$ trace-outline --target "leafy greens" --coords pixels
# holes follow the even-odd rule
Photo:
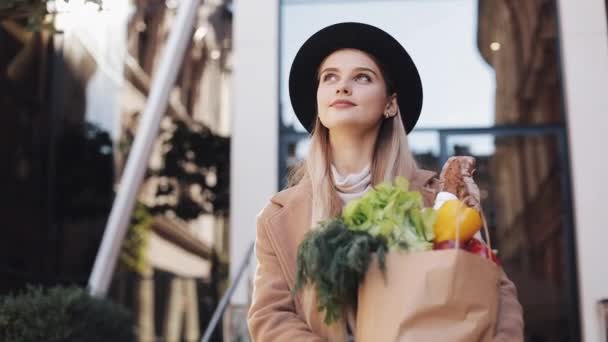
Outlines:
[[[322,222],[319,226],[307,233],[298,249],[297,260],[296,283],[293,293],[297,293],[304,285],[311,283],[315,286],[318,302],[318,311],[325,311],[325,323],[330,324],[341,318],[345,306],[356,302],[359,284],[363,279],[374,254],[376,254],[382,271],[385,267],[385,254],[390,250],[422,251],[432,249],[433,227],[436,217],[434,209],[424,208],[421,193],[409,190],[409,181],[399,176],[393,184],[386,182],[379,184],[360,198],[349,202],[344,209],[341,216]]]

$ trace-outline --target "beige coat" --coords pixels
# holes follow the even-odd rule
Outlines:
[[[256,255],[258,264],[255,274],[252,303],[248,315],[248,324],[251,336],[255,342],[341,341],[346,339],[346,330],[344,320],[328,327],[323,321],[323,313],[318,312],[315,303],[313,290],[309,287],[300,292],[294,297],[290,292],[294,285],[295,277],[297,248],[311,225],[311,183],[306,179],[293,187],[282,191],[273,197],[257,218]],[[518,301],[515,286],[503,272],[500,289],[501,293],[496,341],[523,341],[523,319],[522,308]],[[425,205],[431,206],[437,192],[438,181],[434,172],[419,170],[410,182],[412,189],[420,191],[425,199]]]

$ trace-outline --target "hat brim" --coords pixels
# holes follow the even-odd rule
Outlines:
[[[373,56],[384,66],[386,72],[393,81],[397,95],[397,99],[405,129],[407,133],[411,132],[419,118],[422,107],[423,96],[421,80],[417,68],[408,53],[399,42],[386,32],[378,28],[367,24],[351,22],[346,22],[332,25],[320,30],[309,38],[298,51],[292,64],[289,77],[289,93],[292,106],[299,121],[308,132],[312,131],[317,113],[317,103],[316,96],[318,84],[317,77],[318,68],[324,59],[333,52],[342,49],[349,48],[361,50]]]

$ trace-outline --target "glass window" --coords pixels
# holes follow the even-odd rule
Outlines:
[[[493,95],[495,84],[492,68],[482,59],[476,45],[476,1],[470,0],[434,1],[303,1],[283,0],[281,8],[281,59],[280,66],[281,87],[280,92],[282,119],[287,126],[293,125],[298,129],[303,131],[294,115],[290,105],[287,82],[291,63],[302,43],[313,33],[326,26],[343,21],[364,21],[387,31],[402,43],[418,67],[424,87],[424,103],[421,118],[417,126],[424,127],[488,126],[495,122],[491,111],[494,106]]]

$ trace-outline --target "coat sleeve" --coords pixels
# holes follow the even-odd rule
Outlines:
[[[280,268],[279,262],[267,235],[265,221],[258,216],[255,248],[257,261],[257,267],[255,273],[252,303],[248,312],[248,326],[251,337],[254,342],[281,341],[297,342],[302,341],[324,341],[321,337],[312,332],[306,322],[296,314],[294,299]]]
[[[505,272],[503,270],[500,281],[500,301],[498,311],[498,317],[496,329],[496,335],[494,339],[495,342],[512,342],[524,341],[524,331],[523,310],[517,298],[517,290],[513,282],[509,280]]]

